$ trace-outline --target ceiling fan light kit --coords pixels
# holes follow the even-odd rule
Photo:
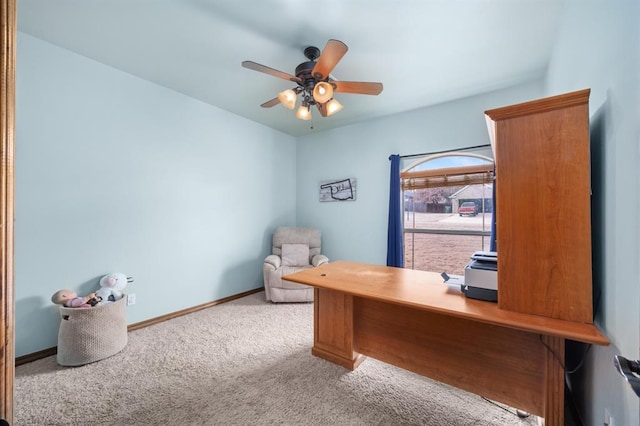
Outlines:
[[[296,111],[296,117],[302,120],[311,120],[311,106],[315,105],[323,117],[328,117],[341,110],[343,106],[333,97],[335,93],[339,92],[356,94],[377,95],[381,93],[383,89],[382,83],[338,81],[332,78],[329,74],[346,53],[348,48],[344,43],[338,40],[330,39],[322,52],[316,47],[311,46],[304,49],[304,53],[308,60],[298,65],[295,70],[295,76],[251,61],[242,61],[242,66],[248,69],[261,72],[296,83],[297,87],[280,92],[277,97],[261,104],[262,108],[269,108],[279,103],[293,111],[299,93],[302,99],[300,107]]]
[[[291,110],[294,108],[297,97],[297,95],[292,89],[288,89],[284,91],[279,93],[278,98],[278,99],[283,106]]]
[[[301,105],[298,109],[296,113],[296,117],[299,119],[307,121],[311,119],[312,115],[310,111],[310,107],[308,104],[307,106]]]
[[[327,104],[327,116],[330,116],[339,111],[343,108],[343,105],[339,103],[336,99],[331,99]]]
[[[333,96],[333,88],[330,83],[324,82],[318,82],[315,86],[313,90],[313,97],[316,102],[323,103],[328,102]]]

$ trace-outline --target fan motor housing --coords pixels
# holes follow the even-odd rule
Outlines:
[[[312,76],[312,71],[316,64],[316,60],[320,57],[321,53],[320,49],[314,46],[309,46],[304,49],[304,56],[310,60],[302,63],[296,67],[295,72],[296,77],[300,78],[304,87],[308,90],[313,90],[314,87],[317,81],[318,80]]]
[[[296,77],[298,77],[303,80],[304,80],[311,77],[311,73],[316,63],[315,61],[309,61],[300,64],[296,67],[295,72]]]
[[[316,61],[308,61],[298,65],[295,70],[295,75],[303,81],[301,85],[307,88],[313,89],[316,83],[316,79],[312,75],[312,71],[316,64]]]

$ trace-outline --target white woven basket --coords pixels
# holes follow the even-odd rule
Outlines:
[[[127,325],[125,305],[126,294],[120,299],[115,302],[90,308],[74,308],[60,307],[61,321],[58,334],[57,363],[63,366],[77,366],[101,360],[116,354],[122,350],[127,344]]]

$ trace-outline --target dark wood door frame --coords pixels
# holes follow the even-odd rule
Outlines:
[[[0,417],[13,424],[13,397],[15,369],[14,326],[14,145],[15,119],[15,69],[17,25],[16,20],[16,0],[0,0],[0,46],[2,50],[0,62],[0,152],[1,156],[0,187],[0,326]]]

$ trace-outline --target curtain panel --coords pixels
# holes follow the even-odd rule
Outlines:
[[[402,212],[400,174],[400,156],[396,154],[389,157],[391,163],[390,174],[388,229],[387,266],[400,267],[404,267],[403,245]]]

